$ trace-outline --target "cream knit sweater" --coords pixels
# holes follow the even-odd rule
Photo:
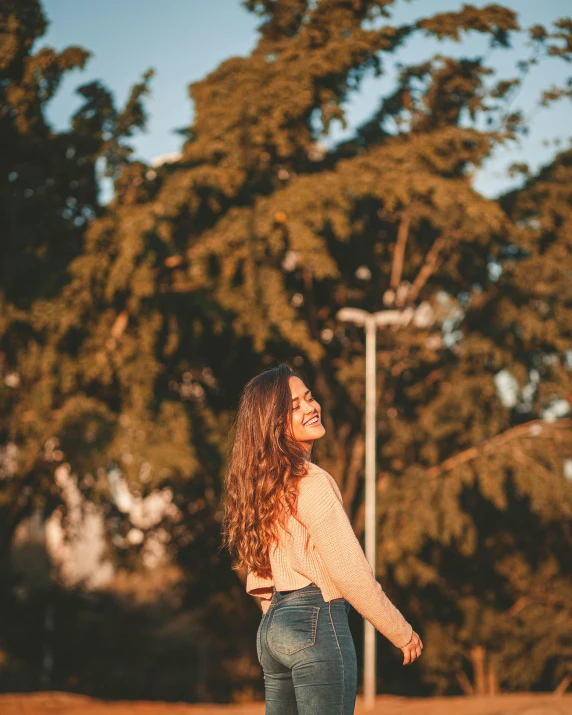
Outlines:
[[[262,578],[249,571],[245,587],[249,594],[260,597],[264,614],[268,609],[274,590],[281,591],[303,588],[313,582],[320,588],[325,601],[343,597],[381,633],[397,647],[403,647],[411,641],[412,627],[388,598],[377,581],[354,532],[343,505],[343,498],[333,477],[315,464],[308,462],[308,472],[299,483],[297,519],[290,514],[286,524],[291,535],[280,527],[278,545],[274,544],[269,554],[272,578]]]

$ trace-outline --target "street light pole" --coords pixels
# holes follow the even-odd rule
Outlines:
[[[365,323],[366,350],[365,379],[366,405],[365,426],[365,555],[372,568],[375,577],[376,563],[376,430],[376,345],[377,327],[374,316],[369,315]],[[365,707],[370,710],[374,706],[376,693],[376,635],[374,626],[366,620],[364,626],[364,689]]]
[[[376,570],[376,342],[377,328],[386,325],[406,325],[412,320],[415,311],[411,307],[404,310],[388,310],[375,313],[370,313],[360,309],[344,308],[338,311],[337,316],[338,320],[364,326],[366,339],[365,390],[366,396],[365,437],[365,554],[375,576]],[[376,692],[376,642],[375,627],[365,619],[364,626],[364,704],[368,711],[374,707]]]

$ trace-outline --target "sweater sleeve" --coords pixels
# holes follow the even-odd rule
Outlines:
[[[267,612],[274,592],[274,583],[272,577],[263,577],[256,575],[248,570],[246,584],[246,590],[249,595],[261,597],[261,606],[263,614]]]
[[[356,536],[343,506],[334,490],[326,472],[314,470],[312,474],[303,478],[300,483],[298,499],[298,519],[305,527],[329,575],[346,600],[381,633],[397,647],[403,647],[411,641],[413,628],[388,598],[379,584]]]

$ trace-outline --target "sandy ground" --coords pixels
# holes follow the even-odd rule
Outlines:
[[[36,693],[23,695],[0,695],[0,715],[264,715],[264,703],[258,702],[233,706],[173,704],[169,703],[120,701],[106,702],[80,696],[61,693]],[[491,697],[464,697],[421,699],[412,699],[382,696],[378,698],[374,711],[365,711],[360,697],[357,702],[355,715],[572,715],[572,694],[563,696],[522,694],[524,695],[503,695]]]

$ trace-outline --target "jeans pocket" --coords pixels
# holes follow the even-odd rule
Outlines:
[[[316,632],[320,607],[308,605],[294,605],[275,608],[269,632],[269,640],[271,648],[277,652],[287,655],[291,655],[303,649],[314,645],[316,640]]]

